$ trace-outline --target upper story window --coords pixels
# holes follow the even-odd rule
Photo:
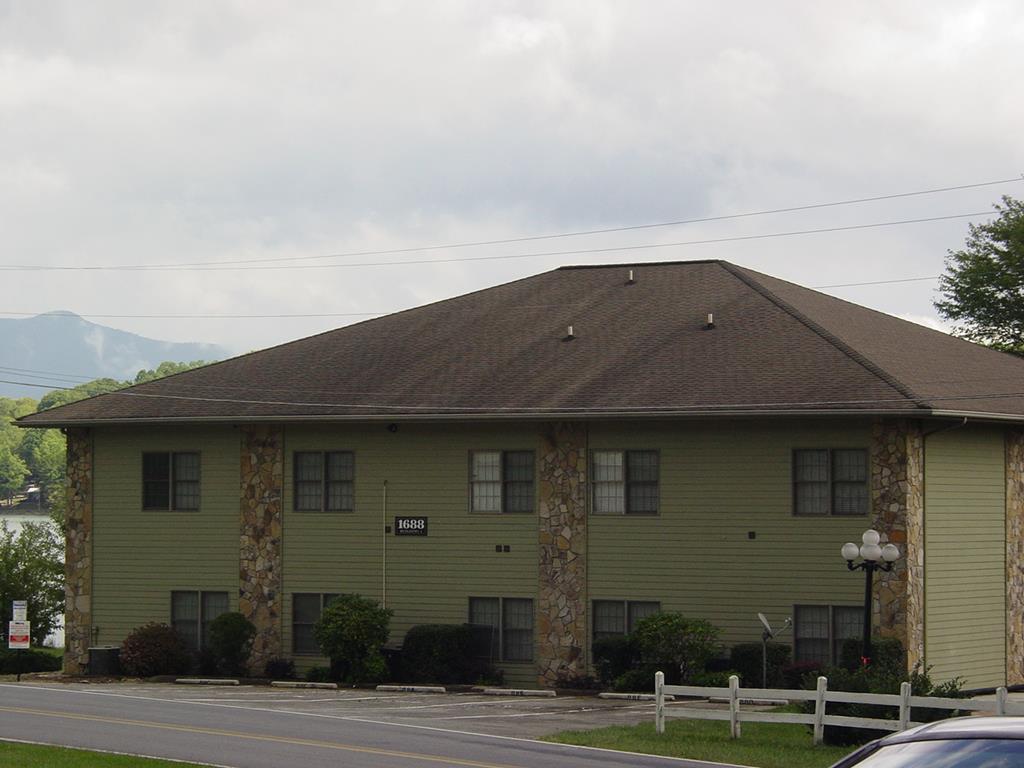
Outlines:
[[[793,487],[794,513],[800,515],[867,515],[869,506],[867,450],[863,449],[798,449],[793,451]]]
[[[350,451],[314,451],[312,452],[294,452],[294,509],[301,511],[354,511],[354,453]]]
[[[657,514],[659,510],[659,453],[655,450],[629,450],[625,451],[595,451],[592,455],[592,512],[599,514]]]
[[[195,510],[199,509],[200,491],[200,456],[198,452],[153,452],[143,454],[143,508],[149,510]]]
[[[476,512],[505,513],[531,513],[534,509],[534,453],[530,451],[473,451],[470,458],[471,511]]]

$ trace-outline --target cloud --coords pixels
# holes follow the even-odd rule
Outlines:
[[[1024,122],[1024,104],[996,73],[1017,70],[1024,47],[1024,24],[1012,4],[980,2],[892,3],[869,7],[746,2],[712,5],[593,2],[412,3],[126,2],[0,4],[0,202],[5,210],[4,263],[160,264],[356,252],[714,215],[1013,176],[1024,166],[1024,151],[1014,128]],[[68,307],[82,314],[386,312],[573,262],[650,259],[723,258],[809,285],[939,274],[946,249],[962,244],[966,223],[951,223],[638,252],[351,269],[188,273],[3,273],[32,287],[10,301],[12,312]],[[487,256],[744,235],[985,210],[1008,187],[820,211],[621,235],[425,253],[440,258]],[[197,321],[140,318],[103,321],[159,339],[212,341],[245,350],[341,324],[345,319]],[[892,312],[929,316],[932,285],[836,290],[845,298]]]

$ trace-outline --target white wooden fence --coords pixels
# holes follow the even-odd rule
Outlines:
[[[665,725],[665,695],[701,698],[723,698],[728,700],[728,711],[672,706],[673,717],[729,721],[731,738],[740,738],[742,722],[769,722],[806,724],[813,726],[813,737],[816,744],[822,743],[825,725],[893,731],[901,731],[920,724],[911,720],[912,707],[991,713],[997,715],[1024,715],[1024,703],[1008,701],[1006,687],[997,688],[994,698],[952,698],[913,696],[909,682],[902,682],[900,694],[877,694],[828,691],[826,677],[818,677],[816,690],[766,689],[740,688],[738,676],[729,677],[729,688],[665,685],[662,671],[655,674],[656,731],[663,734]],[[832,715],[826,714],[827,703],[846,703],[890,706],[899,708],[898,720]],[[742,700],[759,700],[814,701],[814,713],[789,713],[741,710]]]

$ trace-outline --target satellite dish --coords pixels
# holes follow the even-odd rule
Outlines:
[[[759,612],[757,615],[769,637],[774,637],[774,632],[768,620],[763,613]]]

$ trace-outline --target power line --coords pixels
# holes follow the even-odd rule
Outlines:
[[[984,211],[931,217],[822,228],[662,243],[650,243],[610,247],[470,257],[455,257],[439,259],[415,259],[392,261],[375,261],[339,264],[297,264],[262,266],[150,266],[140,265],[126,266],[36,265],[14,266],[0,266],[1,271],[114,271],[159,272],[190,271],[198,272],[330,269],[451,263],[460,262],[478,262],[633,251],[767,239],[925,223],[990,215],[991,211]]]
[[[207,397],[148,393],[119,390],[103,394],[119,396],[212,403],[280,406],[314,408],[343,408],[416,412],[425,411],[460,413],[496,413],[501,412],[524,413],[577,412],[618,412],[622,411],[645,412],[717,410],[761,408],[788,408],[821,406],[866,405],[885,403],[902,403],[908,401],[907,397],[808,401],[762,402],[735,403],[710,406],[703,404],[691,404],[644,406],[623,405],[590,407],[574,406],[550,408],[503,406],[458,406],[313,402]],[[917,400],[924,401],[929,400],[947,402],[1024,397],[1024,391],[976,393],[967,395],[918,395]],[[1,383],[41,386],[28,383],[0,380]]]
[[[177,268],[197,266],[255,264],[388,255],[508,244],[602,234],[606,234],[729,220],[858,204],[991,186],[1019,182],[1024,180],[1023,174],[1016,177],[990,181],[827,202],[712,216],[651,223],[538,235],[400,248],[358,251],[324,255],[232,260],[225,260],[214,262],[186,262],[175,264],[137,265],[115,265],[95,268],[100,269],[150,269]],[[0,265],[0,269],[12,269],[23,270],[34,269],[34,265]]]
[[[268,314],[133,314],[75,313],[77,317],[103,319],[289,319],[349,317],[375,317],[390,314],[397,310],[371,312]],[[941,276],[930,276],[810,286],[813,289],[869,286],[938,280]],[[0,311],[0,315],[16,317],[35,317],[46,314],[45,312],[11,311]],[[521,309],[542,309],[544,305],[522,305]],[[26,369],[6,369],[0,366],[0,370],[8,370],[33,372]],[[548,306],[566,306],[565,304]]]

